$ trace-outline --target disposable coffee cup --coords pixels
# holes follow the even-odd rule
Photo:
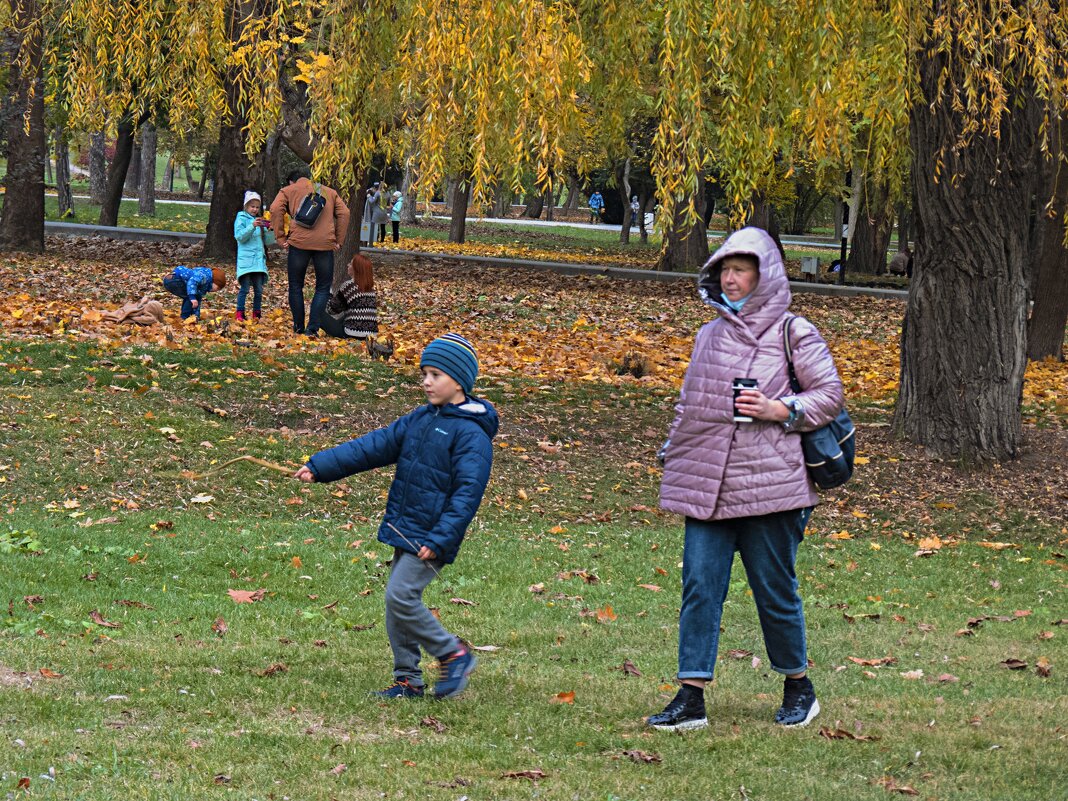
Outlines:
[[[747,389],[756,389],[758,386],[758,380],[751,378],[739,377],[732,380],[732,386],[734,409],[733,422],[739,422],[746,423],[755,421],[752,417],[740,414],[737,410],[737,401],[742,390]]]

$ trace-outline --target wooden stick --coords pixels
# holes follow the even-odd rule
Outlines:
[[[218,472],[229,466],[241,461],[250,462],[259,466],[282,473],[288,476],[292,476],[296,469],[277,464],[260,458],[249,455],[244,455],[230,460],[204,473],[196,475],[195,479],[201,479],[207,476]]]

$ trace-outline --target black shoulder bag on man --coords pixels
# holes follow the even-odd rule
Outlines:
[[[320,192],[321,184],[316,183],[313,193],[309,194],[304,198],[293,217],[294,222],[303,227],[312,228],[315,224],[326,204],[326,199]]]

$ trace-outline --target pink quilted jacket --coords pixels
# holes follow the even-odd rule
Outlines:
[[[800,431],[815,429],[834,419],[843,404],[843,387],[829,350],[816,328],[804,318],[795,318],[790,328],[795,368],[803,392],[795,396],[790,389],[782,336],[792,298],[782,259],[774,242],[763,229],[747,227],[731,235],[702,268],[698,280],[700,296],[720,313],[718,318],[700,328],[669,434],[661,490],[662,508],[699,519],[725,519],[760,515],[818,504],[816,488],[808,477],[801,452]],[[757,378],[759,388],[769,399],[799,399],[804,410],[788,432],[781,422],[733,423],[732,380],[737,377]],[[738,315],[724,305],[720,292],[718,263],[728,255],[751,254],[760,260],[760,281]]]

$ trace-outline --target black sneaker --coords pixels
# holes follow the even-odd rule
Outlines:
[[[381,698],[389,699],[398,698],[420,698],[424,696],[424,687],[411,684],[407,679],[400,679],[395,681],[389,686],[384,689],[372,692],[372,695]]]
[[[783,702],[775,717],[775,722],[785,727],[804,727],[820,713],[820,706],[815,694],[814,688],[810,680],[806,677],[801,679],[785,679]]]
[[[701,729],[708,725],[703,696],[703,691],[685,684],[663,711],[647,718],[648,725],[658,730],[665,731],[681,731]]]

